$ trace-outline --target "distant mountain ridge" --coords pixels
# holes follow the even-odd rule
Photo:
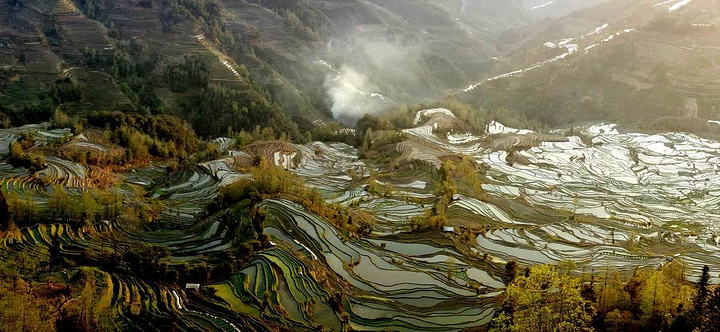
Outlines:
[[[202,136],[222,136],[228,131],[250,130],[256,125],[271,127],[294,135],[335,118],[350,124],[366,113],[379,113],[401,105],[441,99],[448,93],[479,108],[506,109],[553,126],[587,120],[632,118],[639,120],[648,115],[694,119],[716,119],[720,117],[716,89],[719,5],[717,0],[669,1],[558,1],[382,0],[362,1],[278,0],[13,0],[0,3],[0,104],[0,123],[16,125],[46,120],[56,108],[71,115],[100,110],[173,114],[190,122]]]
[[[529,118],[541,120],[552,126],[565,125],[588,120],[608,120],[673,130],[704,131],[707,120],[720,118],[720,99],[717,94],[718,84],[720,40],[718,27],[720,12],[718,1],[706,0],[658,2],[651,1],[609,1],[556,20],[545,20],[519,51],[490,69],[486,78],[506,77],[489,81],[478,80],[472,92],[456,94],[460,99],[485,108],[502,107],[518,111]]]
[[[189,98],[200,93],[200,86],[179,92],[171,90],[166,75],[167,68],[191,55],[208,64],[208,84],[216,84],[233,90],[250,92],[254,103],[275,103],[303,126],[329,119],[335,102],[328,97],[326,81],[345,67],[359,74],[365,82],[354,90],[383,94],[388,97],[382,104],[372,107],[389,108],[396,104],[443,97],[445,91],[462,86],[483,72],[499,52],[497,38],[510,27],[529,24],[531,20],[520,1],[405,1],[393,0],[289,1],[255,0],[228,1],[216,0],[14,0],[0,3],[0,63],[4,68],[0,98],[11,119],[33,98],[43,99],[43,92],[58,79],[68,78],[82,90],[81,100],[56,102],[71,114],[93,109],[116,109],[128,111],[168,112],[192,120],[186,110]],[[145,61],[140,63],[120,64],[125,60]],[[90,53],[95,54],[95,62],[87,61]]]

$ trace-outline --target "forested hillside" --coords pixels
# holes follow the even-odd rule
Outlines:
[[[379,112],[400,104],[440,98],[446,92],[463,86],[482,73],[499,51],[497,37],[510,27],[530,22],[519,2],[501,2],[491,5],[425,1],[383,1],[369,2],[350,0],[330,2],[323,1],[117,0],[18,0],[0,4],[0,27],[4,36],[0,60],[3,67],[0,118],[6,126],[48,120],[57,107],[70,115],[83,114],[95,108],[145,114],[171,114],[189,121],[201,136],[218,136],[232,130],[250,129],[255,125],[270,126],[298,137],[294,123],[304,130],[344,113],[351,113],[349,120],[359,118],[345,100],[351,98],[369,112]],[[235,120],[246,117],[253,125]]]
[[[720,204],[720,0],[0,0],[0,324],[0,331],[200,331],[716,331],[720,323]]]
[[[490,69],[487,83],[480,80],[465,92],[455,94],[458,99],[472,103],[478,107],[491,109],[503,107],[554,126],[561,126],[588,120],[607,120],[650,129],[663,129],[713,133],[715,128],[707,128],[707,121],[720,118],[717,80],[720,43],[718,26],[720,14],[718,2],[697,0],[692,2],[660,3],[653,1],[610,1],[585,10],[578,11],[558,20],[545,21],[517,53]]]

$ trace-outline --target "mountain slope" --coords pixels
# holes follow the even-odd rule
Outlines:
[[[58,106],[70,114],[99,108],[129,111],[175,114],[191,121],[196,115],[187,113],[199,108],[205,85],[214,84],[249,95],[249,99],[235,100],[239,109],[252,103],[264,105],[258,112],[281,109],[304,129],[333,117],[354,120],[359,112],[377,112],[397,105],[442,97],[446,92],[469,83],[469,77],[480,76],[498,54],[499,36],[511,26],[522,26],[532,21],[519,1],[466,3],[455,1],[344,0],[340,1],[179,0],[109,1],[81,0],[17,0],[0,4],[0,32],[4,44],[0,52],[0,62],[4,67],[2,86],[3,113],[16,125],[25,122],[21,116],[30,106],[41,109],[38,121]],[[186,56],[191,56],[208,69],[201,80],[179,90],[168,77],[168,71],[181,69]],[[74,88],[81,91],[81,98],[67,100],[50,96],[56,79],[69,78]],[[273,121],[259,124],[279,128]],[[347,104],[357,104],[356,109],[343,109]],[[220,134],[203,131],[203,136]],[[352,103],[342,102],[349,96]],[[247,129],[237,125],[234,130]]]
[[[696,119],[717,119],[720,100],[713,91],[717,91],[720,50],[717,24],[718,10],[717,1],[696,0],[689,2],[679,1],[660,5],[650,1],[631,3],[612,1],[547,24],[523,50],[493,67],[489,81],[482,81],[456,96],[461,99],[488,108],[504,107],[518,110],[527,117],[540,120],[552,126],[588,120],[608,120],[647,126],[651,119],[662,117],[678,117],[687,119],[680,122],[704,125],[705,121]]]
[[[561,17],[571,13],[571,12],[596,5],[600,3],[608,1],[609,0],[523,0],[523,6],[527,9],[531,16],[540,19],[551,17]]]

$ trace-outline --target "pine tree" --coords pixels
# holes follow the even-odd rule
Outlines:
[[[698,282],[698,287],[697,292],[693,300],[694,309],[693,310],[692,321],[695,326],[700,326],[704,312],[708,309],[706,304],[709,291],[708,287],[710,278],[709,271],[709,265],[704,265],[702,271],[702,273]]]
[[[720,287],[716,287],[710,294],[705,303],[703,313],[702,311],[699,324],[696,328],[697,331],[705,332],[718,331],[720,328]]]
[[[0,191],[0,228],[5,229],[7,229],[11,221],[11,216],[9,206],[2,191]]]
[[[581,297],[580,280],[570,276],[571,266],[558,268],[551,265],[539,265],[531,268],[528,276],[518,276],[507,288],[505,303],[515,309],[512,316],[505,312],[498,316],[493,323],[493,331],[585,331],[590,330],[589,324],[594,309]]]

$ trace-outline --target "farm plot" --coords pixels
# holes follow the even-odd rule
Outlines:
[[[7,129],[0,129],[0,155],[6,155],[9,151],[10,143],[14,142],[21,133],[26,132],[34,132],[42,129],[44,125],[38,124],[31,124],[20,127],[16,127]]]
[[[82,50],[86,48],[97,49],[110,48],[112,45],[106,36],[106,28],[99,22],[86,18],[84,14],[69,0],[62,0],[57,2],[55,10],[56,19],[60,27],[63,37],[77,50]]]
[[[80,134],[75,137],[70,141],[63,146],[63,150],[70,151],[85,151],[93,154],[97,156],[105,156],[112,149],[105,145],[99,143],[95,141],[88,139],[85,134]]]
[[[476,297],[479,290],[501,287],[501,283],[491,277],[478,277],[478,272],[469,268],[462,255],[453,250],[418,244],[408,244],[390,241],[354,240],[344,240],[333,227],[290,201],[282,200],[268,200],[263,203],[269,213],[275,216],[282,225],[269,232],[277,234],[279,229],[285,229],[281,236],[275,236],[278,241],[300,244],[311,253],[309,259],[321,261],[358,291],[369,294],[350,301],[351,319],[353,326],[376,330],[391,329],[416,329],[429,330],[446,328],[457,329],[490,320],[493,311],[492,306],[484,299]],[[476,284],[478,288],[469,286],[471,280]]]
[[[347,144],[314,142],[306,145],[301,145],[278,141],[272,142],[262,142],[249,145],[246,150],[250,155],[264,158],[277,166],[285,169],[303,178],[308,186],[319,190],[327,198],[336,201],[343,201],[361,196],[362,188],[350,188],[349,184],[354,179],[348,175],[351,169],[360,175],[367,175],[366,164],[357,158],[357,150]]]
[[[194,223],[198,215],[202,212],[204,207],[212,201],[217,194],[218,189],[250,175],[243,174],[235,170],[232,166],[234,158],[226,158],[204,163],[173,175],[174,180],[156,188],[153,192],[152,197],[160,199],[167,207],[163,212],[163,222],[168,225],[174,225],[173,228],[186,228]]]
[[[36,203],[43,204],[46,200],[46,194],[53,188],[61,188],[66,191],[72,193],[79,193],[86,189],[89,183],[87,176],[86,167],[68,160],[48,156],[46,159],[46,168],[32,175],[23,169],[14,168],[5,163],[1,164],[0,169],[7,169],[7,172],[3,172],[0,178],[0,183],[5,191],[17,193],[22,198],[32,196]]]
[[[369,212],[375,217],[377,223],[373,231],[374,234],[379,235],[393,234],[411,231],[410,220],[414,217],[421,215],[429,206],[392,199],[379,198],[361,203],[358,207]]]
[[[477,216],[478,221],[491,221],[508,228],[480,234],[477,240],[481,249],[507,259],[513,258],[528,263],[554,262],[568,258],[592,266],[607,264],[628,269],[637,265],[654,265],[663,257],[684,251],[689,254],[680,256],[696,269],[715,260],[715,254],[703,243],[712,243],[720,231],[719,185],[720,181],[717,165],[720,160],[720,143],[685,133],[663,133],[657,134],[623,133],[613,124],[599,124],[575,128],[591,139],[592,144],[574,136],[563,139],[542,140],[515,154],[528,162],[509,164],[507,152],[489,145],[484,150],[474,135],[454,133],[446,139],[436,134],[431,126],[424,125],[405,131],[414,139],[420,139],[428,148],[422,150],[422,145],[414,142],[416,149],[423,152],[437,150],[450,154],[466,155],[489,167],[482,188],[495,197],[521,198],[529,206],[550,208],[565,213],[567,219],[577,215],[588,225],[547,225],[561,220],[518,220],[511,209],[468,198],[460,198],[450,206],[451,217]],[[524,135],[537,135],[530,131],[506,127],[496,122],[487,127],[490,134],[514,139]],[[688,225],[692,232],[663,229],[665,224]],[[622,247],[637,239],[645,244],[632,250]],[[652,243],[662,243],[669,246],[653,246]],[[615,234],[610,237],[607,233],[610,229]]]

